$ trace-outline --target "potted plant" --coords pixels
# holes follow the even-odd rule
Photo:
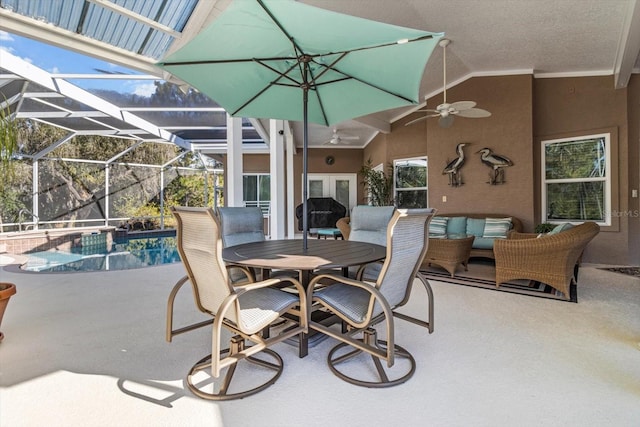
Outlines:
[[[361,169],[359,173],[363,176],[363,184],[365,187],[365,193],[368,194],[369,204],[373,206],[390,206],[394,205],[393,168],[390,164],[388,167],[388,173],[374,169],[370,158],[365,165]]]
[[[16,286],[11,283],[4,283],[0,282],[0,327],[1,325],[3,316],[6,308],[9,301],[10,297],[16,293]],[[4,339],[4,334],[0,331],[0,342]]]

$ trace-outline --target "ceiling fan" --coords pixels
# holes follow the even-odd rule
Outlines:
[[[461,101],[450,103],[447,102],[446,69],[446,48],[450,43],[450,39],[441,39],[439,44],[443,49],[443,73],[444,79],[443,102],[434,109],[426,109],[416,110],[419,112],[425,112],[429,114],[406,123],[405,126],[410,125],[422,120],[433,117],[439,117],[439,125],[444,128],[450,127],[453,123],[455,116],[470,118],[482,118],[491,116],[491,112],[478,108],[474,108],[476,103],[472,101]]]
[[[329,144],[330,145],[336,145],[344,143],[349,143],[345,141],[358,140],[361,138],[359,136],[351,135],[345,133],[341,133],[334,127],[333,133],[330,139],[324,142],[325,145]]]

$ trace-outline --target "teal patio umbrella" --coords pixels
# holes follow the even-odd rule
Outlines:
[[[330,126],[346,120],[380,111],[419,103],[419,87],[427,61],[443,33],[434,33],[377,22],[325,10],[290,0],[234,0],[215,21],[182,47],[162,60],[159,66],[213,99],[234,117],[279,119],[303,122],[303,212],[307,213],[308,122]],[[303,246],[306,251],[308,226],[306,213],[303,217]]]

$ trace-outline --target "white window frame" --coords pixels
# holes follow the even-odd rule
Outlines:
[[[612,194],[611,190],[612,184],[611,155],[612,150],[610,133],[596,134],[541,141],[541,216],[542,222],[557,223],[567,222],[566,220],[550,219],[547,216],[548,211],[547,188],[547,184],[552,183],[596,182],[600,181],[604,181],[604,221],[594,221],[602,226],[612,226]],[[587,140],[599,139],[604,138],[605,152],[605,177],[562,179],[546,179],[546,146],[557,143],[574,142],[578,143]],[[570,220],[573,223],[580,223],[585,221]]]
[[[417,160],[425,162],[426,172],[426,186],[422,187],[418,187],[404,188],[399,191],[415,191],[422,190],[426,191],[426,206],[429,207],[429,196],[428,169],[428,156],[418,156],[420,157],[415,157],[399,159],[394,160],[393,165],[393,175],[394,197],[395,203],[397,207],[398,203],[398,194],[399,190],[397,186],[397,165],[401,163]]]
[[[244,177],[255,176],[257,177],[257,200],[244,200],[244,190],[243,193],[243,204],[246,206],[256,206],[261,208],[264,217],[268,217],[270,213],[270,200],[260,200],[260,178],[264,176],[270,176],[270,173],[243,173],[243,181]]]

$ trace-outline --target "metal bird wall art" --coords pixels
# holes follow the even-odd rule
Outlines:
[[[484,148],[476,152],[481,154],[481,161],[486,165],[491,168],[491,172],[489,174],[489,179],[488,183],[492,185],[503,184],[505,181],[504,172],[504,168],[512,166],[513,162],[506,157],[492,153],[492,150],[488,148]]]
[[[442,174],[448,174],[449,178],[449,185],[454,187],[458,187],[464,184],[463,183],[462,176],[460,172],[461,167],[465,164],[465,154],[463,149],[469,143],[460,143],[456,145],[456,150],[458,157],[448,163],[443,170]]]

